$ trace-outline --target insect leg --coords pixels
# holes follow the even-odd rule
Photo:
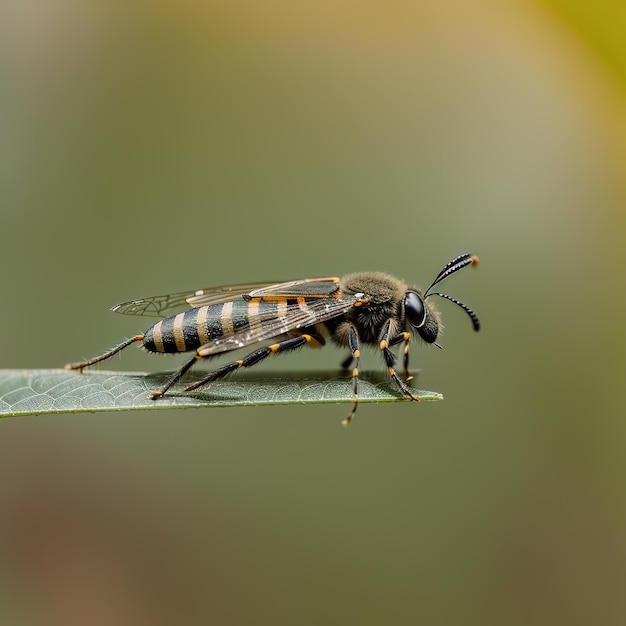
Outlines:
[[[190,391],[198,388],[208,383],[213,382],[242,367],[250,367],[260,362],[272,354],[283,352],[301,347],[307,344],[315,345],[324,343],[322,338],[304,333],[296,337],[286,339],[277,343],[263,347],[249,354],[242,359],[229,363],[218,369],[208,374],[203,378],[185,388],[185,391]]]
[[[389,342],[389,346],[393,346],[403,341],[404,342],[403,357],[403,363],[405,375],[405,382],[412,380],[413,376],[411,375],[408,367],[409,363],[409,349],[410,333],[405,331],[401,333]]]
[[[350,423],[356,411],[358,404],[358,369],[360,358],[359,338],[355,327],[350,323],[348,334],[348,344],[351,351],[350,361],[346,360],[348,366],[353,359],[356,362],[352,372],[354,402],[352,410],[342,422],[343,426],[348,426]]]
[[[178,381],[201,357],[197,353],[193,358],[186,362],[181,368],[174,372],[170,378],[167,381],[162,389],[158,391],[151,391],[152,399],[157,399],[161,397],[168,391],[170,387]]]
[[[384,325],[379,337],[379,346],[383,354],[390,375],[393,380],[402,393],[415,401],[419,401],[419,398],[413,394],[408,386],[400,378],[395,371],[394,367],[395,357],[389,346],[399,343],[406,340],[403,333],[389,340],[389,334],[392,320],[388,320]],[[405,354],[406,359],[408,350]],[[405,360],[405,363],[409,362]]]
[[[133,343],[144,340],[144,335],[137,335],[120,344],[111,350],[110,350],[99,356],[83,362],[77,363],[70,363],[65,365],[65,370],[79,370],[81,373],[84,368],[105,360],[111,357]]]

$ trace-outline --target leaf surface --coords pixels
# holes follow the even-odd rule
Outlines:
[[[350,376],[327,376],[322,372],[278,372],[262,375],[250,372],[239,373],[230,380],[217,381],[193,392],[184,392],[180,387],[173,388],[163,397],[156,400],[151,399],[151,391],[160,389],[170,373],[155,374],[101,371],[79,373],[60,369],[40,370],[0,370],[0,417],[58,413],[185,408],[199,408],[232,406],[354,402]],[[386,402],[407,401],[388,379],[379,374],[359,377],[359,401],[364,402]],[[411,390],[422,400],[440,400],[443,396],[435,391]]]

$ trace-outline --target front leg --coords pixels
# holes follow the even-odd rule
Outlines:
[[[395,357],[390,347],[399,343],[405,340],[405,367],[408,375],[408,333],[402,333],[390,339],[391,319],[389,319],[384,324],[379,337],[379,347],[383,354],[390,376],[401,392],[404,395],[415,401],[419,401],[419,397],[415,396],[405,382],[400,379],[394,368]]]
[[[390,346],[394,346],[404,341],[403,358],[403,362],[405,377],[405,382],[412,380],[413,376],[409,370],[409,351],[410,333],[405,331],[398,335],[393,339],[389,343]]]

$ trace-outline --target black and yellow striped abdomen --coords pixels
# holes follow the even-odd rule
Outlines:
[[[268,302],[236,300],[231,302],[221,303],[190,309],[162,320],[144,333],[143,344],[146,349],[153,352],[170,353],[184,352],[197,349],[215,340],[245,331],[258,324],[262,324],[264,319],[277,319],[279,303]]]

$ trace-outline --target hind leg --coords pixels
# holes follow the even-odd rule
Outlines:
[[[105,360],[113,356],[133,343],[144,340],[144,335],[137,335],[123,342],[114,348],[97,357],[78,363],[69,363],[65,365],[64,369],[69,370],[77,370],[82,373],[83,369]]]
[[[304,333],[296,337],[286,339],[277,343],[266,346],[254,351],[241,359],[227,364],[220,368],[208,374],[204,377],[185,388],[185,391],[189,391],[194,390],[204,385],[220,379],[232,372],[243,367],[250,367],[260,362],[271,355],[296,349],[308,344],[314,346],[323,344],[323,338]]]

